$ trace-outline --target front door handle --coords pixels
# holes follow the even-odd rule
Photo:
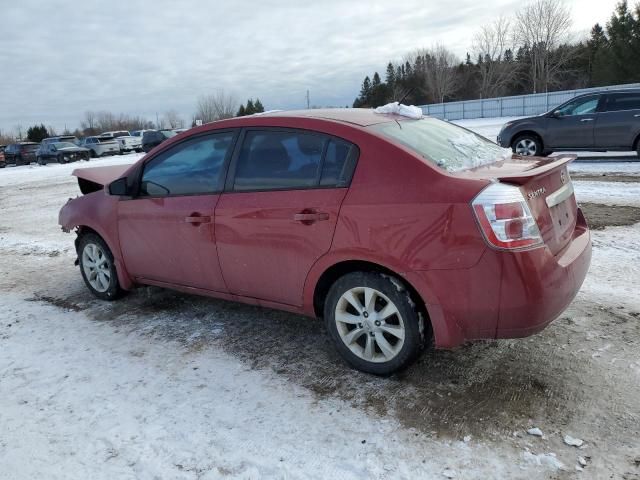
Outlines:
[[[192,215],[185,218],[185,222],[194,225],[198,225],[204,223],[210,223],[211,221],[211,217],[209,216],[205,216],[197,214],[192,214]]]
[[[593,121],[593,118],[585,118],[580,120],[582,122],[589,122]]]
[[[329,214],[324,212],[318,212],[302,211],[304,212],[296,213],[293,217],[294,221],[300,222],[306,225],[309,225],[317,221],[322,221],[329,220]]]

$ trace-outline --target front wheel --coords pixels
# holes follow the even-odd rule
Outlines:
[[[37,159],[37,164],[42,165],[40,166],[44,166],[46,163],[42,157],[38,156]]]
[[[120,286],[112,253],[102,238],[93,233],[89,233],[82,236],[79,241],[78,247],[79,263],[82,276],[86,285],[93,295],[104,300],[114,300],[122,296],[125,292]]]
[[[519,155],[526,156],[538,156],[542,155],[543,151],[542,145],[540,139],[534,135],[524,134],[526,135],[521,135],[514,139],[512,143],[512,148],[513,152]]]
[[[409,365],[418,355],[424,344],[424,319],[404,286],[399,280],[386,275],[370,272],[353,272],[338,279],[330,290],[325,303],[324,314],[330,335],[338,351],[344,359],[356,369],[378,375],[389,375]]]

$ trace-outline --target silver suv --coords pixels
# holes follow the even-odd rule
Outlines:
[[[585,94],[574,98],[550,111],[539,116],[520,119],[509,122],[504,125],[497,138],[497,143],[504,147],[511,147],[516,154],[544,156],[556,151],[637,151],[640,157],[640,89],[625,89]]]

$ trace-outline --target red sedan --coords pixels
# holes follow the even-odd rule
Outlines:
[[[110,301],[139,285],[152,285],[285,310],[325,319],[330,335],[340,353],[353,367],[376,374],[389,374],[411,363],[425,343],[448,349],[474,339],[523,337],[542,330],[567,307],[577,293],[589,268],[591,252],[590,232],[575,199],[566,166],[574,157],[522,158],[465,129],[431,118],[413,119],[361,109],[334,109],[275,113],[224,120],[190,130],[160,145],[134,165],[75,170],[83,196],[69,201],[60,212],[59,221],[65,231],[76,230],[79,267],[87,287],[98,297]]]

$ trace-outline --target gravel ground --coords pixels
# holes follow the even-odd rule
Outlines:
[[[55,446],[39,451],[22,439],[22,430],[48,438],[59,433],[49,415],[68,425],[81,405],[70,399],[34,425],[27,419],[39,416],[44,407],[27,397],[46,376],[29,377],[21,351],[40,353],[39,361],[56,362],[55,356],[93,348],[84,331],[99,325],[102,343],[112,342],[103,369],[109,375],[109,354],[116,363],[115,345],[125,342],[131,365],[197,360],[201,373],[175,374],[144,398],[136,397],[136,386],[125,382],[118,393],[161,413],[181,406],[163,403],[162,396],[196,395],[196,384],[215,384],[218,380],[211,366],[219,354],[238,368],[237,382],[220,380],[226,402],[238,398],[238,410],[243,413],[242,393],[247,386],[240,381],[247,372],[258,376],[253,381],[292,396],[279,399],[282,418],[291,422],[309,421],[313,434],[302,431],[285,437],[263,408],[250,421],[274,433],[267,443],[291,442],[302,452],[323,452],[336,478],[444,478],[448,467],[460,478],[585,478],[640,479],[640,300],[636,294],[640,285],[640,207],[583,203],[585,213],[594,230],[594,257],[588,278],[573,304],[543,332],[528,339],[478,342],[450,351],[428,351],[408,370],[385,380],[348,369],[336,355],[320,322],[286,313],[177,293],[157,288],[141,288],[116,303],[99,302],[88,294],[73,263],[72,236],[61,233],[56,224],[57,208],[78,189],[73,179],[64,175],[13,175],[3,182],[0,171],[0,302],[6,304],[0,313],[0,466],[4,464],[11,478],[32,478],[22,466],[36,460],[57,463]],[[211,452],[198,448],[198,439],[181,438],[175,445],[197,468],[175,458],[172,448],[176,430],[150,437],[147,430],[130,432],[131,440],[111,439],[110,447],[97,456],[72,442],[97,442],[115,428],[126,412],[96,409],[63,440],[77,449],[57,475],[44,468],[38,472],[50,478],[153,478],[150,467],[139,471],[142,456],[167,451],[172,464],[159,470],[157,478],[326,477],[331,470],[308,453],[296,463],[286,455],[248,470],[253,455],[276,455],[271,451],[249,449],[244,457],[236,451],[233,465],[220,467],[209,477],[203,474],[213,468],[204,461]],[[343,456],[344,444],[323,438],[324,427],[346,443],[357,437],[358,447],[369,439],[370,453],[356,457],[363,471],[353,471]],[[351,438],[348,423],[330,423],[333,413],[361,426],[365,434]],[[210,418],[195,418],[194,430],[209,425],[208,436],[217,438],[219,426]],[[114,396],[95,397],[85,392],[84,401],[114,403]],[[625,182],[596,182],[604,189],[625,189]],[[139,458],[126,460],[124,446],[140,448]],[[565,434],[585,441],[581,448],[564,444]],[[79,378],[95,374],[92,364],[80,365]],[[237,425],[239,436],[255,435],[250,426]],[[55,321],[65,337],[50,336],[50,328]],[[371,441],[377,431],[386,433],[387,443]],[[543,438],[526,434],[527,429],[540,427]],[[156,383],[158,374],[146,372],[145,382]],[[579,455],[587,461],[583,471],[576,470]],[[73,392],[81,381],[64,385]],[[212,402],[216,401],[215,387],[210,393]],[[96,424],[107,430],[94,433]],[[293,415],[299,407],[303,420]]]

